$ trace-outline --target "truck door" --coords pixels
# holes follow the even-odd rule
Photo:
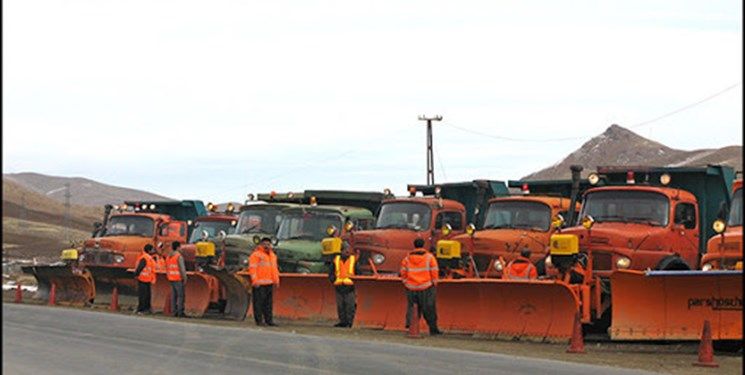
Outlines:
[[[674,218],[674,229],[677,233],[673,246],[673,250],[679,252],[681,257],[687,262],[690,267],[696,269],[698,265],[698,259],[700,236],[699,232],[697,208],[695,204],[687,202],[680,202],[675,205]]]

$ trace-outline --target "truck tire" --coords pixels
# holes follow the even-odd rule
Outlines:
[[[691,268],[685,261],[680,258],[676,256],[667,256],[660,261],[655,269],[658,270],[691,270]]]

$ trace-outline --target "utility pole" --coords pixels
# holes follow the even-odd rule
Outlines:
[[[417,118],[421,121],[427,121],[427,185],[434,185],[433,156],[432,128],[432,121],[442,121],[442,116],[437,115],[433,117],[427,117],[422,115]]]
[[[70,191],[70,186],[69,182],[65,184],[65,211],[64,215],[65,237],[65,242],[70,242],[70,200],[71,196]]]

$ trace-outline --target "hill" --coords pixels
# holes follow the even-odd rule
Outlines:
[[[583,176],[602,165],[688,166],[704,166],[708,164],[722,164],[731,166],[738,171],[742,171],[742,146],[729,146],[717,149],[704,149],[689,151],[674,149],[649,139],[643,137],[625,128],[614,124],[609,127],[601,134],[589,140],[576,150],[555,164],[549,167],[523,177],[528,180],[557,179],[570,179],[570,165],[577,164],[584,166]]]
[[[2,208],[3,212],[3,235],[2,252],[4,258],[57,257],[62,248],[69,246],[68,240],[78,241],[90,237],[93,222],[102,220],[103,208],[74,205],[70,207],[69,231],[65,226],[65,208],[63,204],[49,197],[26,188],[8,179],[3,178]]]
[[[35,173],[3,174],[3,181],[8,180],[30,190],[53,199],[58,202],[65,202],[65,184],[70,183],[70,204],[98,207],[102,207],[106,204],[118,204],[126,200],[171,200],[166,197],[144,191],[105,184],[84,178],[76,177],[65,177],[51,176]]]

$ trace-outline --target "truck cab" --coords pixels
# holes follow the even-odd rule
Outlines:
[[[237,224],[238,217],[234,212],[232,204],[227,206],[225,212],[221,213],[216,211],[216,207],[210,203],[207,206],[210,215],[197,217],[194,221],[193,225],[194,229],[191,234],[187,243],[181,246],[181,250],[188,270],[193,270],[197,261],[197,257],[200,256],[198,248],[198,243],[208,241],[213,242],[218,242],[228,235],[233,233]],[[209,254],[214,257],[216,254]]]
[[[157,244],[166,244],[174,241],[185,242],[187,238],[187,223],[173,219],[168,215],[154,213],[132,212],[113,213],[108,219],[103,235],[85,240],[79,255],[79,262],[83,265],[102,266],[127,269],[136,267],[136,261],[146,244],[151,244],[157,248]]]
[[[425,247],[433,252],[438,241],[452,238],[465,232],[468,222],[482,223],[489,198],[509,194],[506,185],[502,181],[475,180],[473,181],[432,185],[410,185],[406,188],[411,196],[386,199],[381,205],[374,228],[364,231],[356,231],[350,236],[352,244],[359,253],[361,271],[367,273],[398,274],[401,262],[406,255],[413,250],[413,241],[418,238],[425,240]]]
[[[562,234],[575,234],[578,238],[581,252],[589,255],[593,273],[606,279],[616,269],[643,270],[647,269],[670,270],[685,270],[698,268],[700,256],[705,252],[707,240],[713,232],[711,226],[716,216],[717,208],[722,201],[729,201],[729,191],[734,173],[730,167],[709,166],[701,168],[601,167],[587,178],[596,187],[584,191],[580,215],[582,225],[564,229]],[[550,256],[545,262],[550,266]]]
[[[713,228],[717,234],[710,239],[707,244],[707,252],[703,256],[701,260],[702,270],[725,270],[742,269],[743,247],[743,229],[742,225],[743,221],[743,209],[742,184],[743,180],[739,179],[734,182],[731,204],[728,217],[719,219],[713,224]]]

